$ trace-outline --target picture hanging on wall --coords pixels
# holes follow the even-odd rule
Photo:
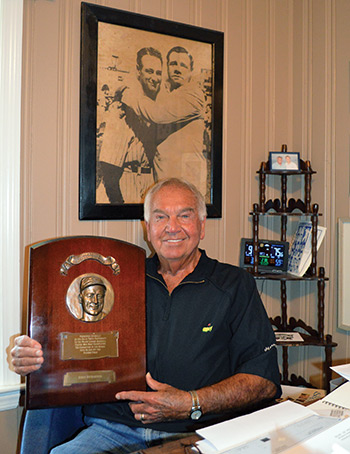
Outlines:
[[[222,108],[223,86],[223,33],[216,31],[82,2],[81,12],[80,117],[80,196],[79,219],[141,219],[143,215],[143,200],[146,190],[159,180],[170,177],[184,178],[194,184],[205,197],[209,217],[221,217],[222,185]]]

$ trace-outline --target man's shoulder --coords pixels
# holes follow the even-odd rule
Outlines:
[[[220,260],[209,258],[204,252],[204,265],[206,269],[206,275],[207,279],[211,281],[215,285],[225,291],[229,289],[238,285],[245,285],[250,286],[255,284],[254,278],[245,270],[235,265],[219,261]]]
[[[200,82],[195,80],[191,80],[191,81],[179,88],[182,88],[184,92],[188,92],[194,96],[195,96],[203,100],[205,100],[205,96],[203,88]]]
[[[190,80],[190,81],[177,88],[173,90],[169,90],[169,86],[165,85],[163,91],[160,92],[160,99],[162,96],[175,97],[183,97],[189,95],[196,97],[204,101],[205,100],[205,96],[203,88],[200,82],[196,80]]]
[[[146,268],[146,273],[150,274],[150,273],[154,272],[157,268],[157,266],[158,260],[156,255],[152,255],[152,256],[146,258],[145,264]]]

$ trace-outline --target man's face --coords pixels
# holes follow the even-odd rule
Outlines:
[[[205,230],[205,219],[201,222],[198,216],[195,196],[187,189],[174,186],[168,186],[162,188],[154,195],[151,207],[150,221],[146,223],[148,239],[154,248],[160,260],[164,260],[169,262],[188,259],[197,252],[197,248],[200,240],[204,238]]]
[[[159,91],[162,78],[162,64],[159,58],[149,55],[144,55],[141,60],[142,66],[139,70],[139,79],[142,85],[144,91],[146,95],[154,99]]]
[[[183,85],[189,81],[192,73],[191,68],[191,64],[189,56],[185,53],[172,52],[169,56],[168,67],[168,72],[169,80],[173,89],[175,89]]]
[[[277,162],[280,166],[282,163],[282,157],[277,157]]]
[[[83,308],[84,312],[92,316],[98,316],[102,311],[104,306],[105,288],[100,285],[91,285],[83,290],[81,293],[81,301]]]

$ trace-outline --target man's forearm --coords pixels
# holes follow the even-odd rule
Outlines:
[[[200,405],[203,413],[219,413],[252,405],[266,399],[273,398],[276,392],[276,388],[275,384],[268,380],[258,376],[249,374],[237,374],[211,386],[202,388],[197,390]]]

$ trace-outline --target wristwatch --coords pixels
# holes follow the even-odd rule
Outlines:
[[[198,395],[196,391],[189,391],[190,394],[192,398],[192,407],[190,413],[190,418],[193,420],[198,420],[202,415],[202,411],[200,406],[199,401]]]

